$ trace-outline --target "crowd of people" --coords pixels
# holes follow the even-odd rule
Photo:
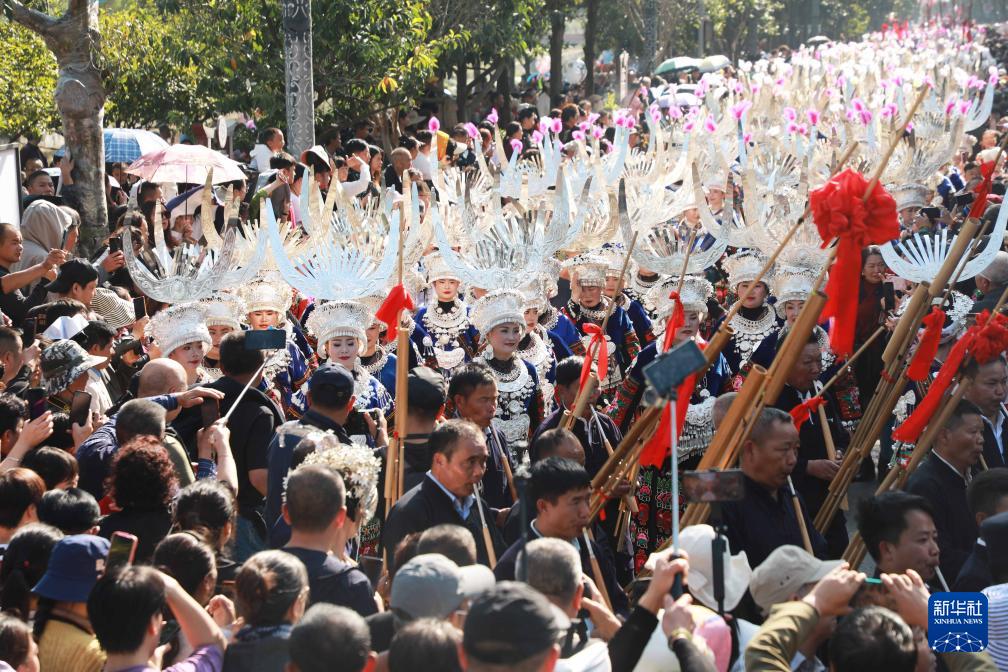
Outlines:
[[[381,149],[368,119],[320,137],[322,143],[292,156],[281,128],[263,129],[246,165],[248,179],[208,186],[140,181],[125,164],[106,165],[110,231],[96,251],[79,250],[72,160],[24,149],[22,222],[0,224],[0,668],[29,672],[474,670],[837,670],[1008,670],[1008,461],[1003,434],[1008,418],[1008,338],[981,356],[972,336],[1008,295],[1003,198],[1008,175],[1000,159],[1008,128],[981,99],[986,80],[948,77],[963,88],[935,137],[926,135],[946,102],[937,98],[907,134],[894,125],[906,107],[853,105],[836,127],[863,132],[866,156],[878,149],[869,127],[928,151],[890,174],[877,187],[895,195],[901,241],[944,240],[978,218],[984,230],[944,294],[938,323],[909,326],[935,348],[928,375],[903,389],[855,478],[879,490],[826,517],[851,449],[891,363],[885,351],[914,305],[915,287],[938,277],[934,261],[893,245],[857,245],[853,353],[836,350],[839,320],[820,319],[785,362],[778,358],[831,263],[819,236],[783,235],[806,206],[810,184],[836,154],[820,110],[803,120],[787,103],[808,97],[805,58],[845,60],[863,49],[912,55],[925,42],[954,45],[971,68],[991,55],[941,28],[805,50],[698,81],[684,103],[651,80],[638,82],[626,107],[606,111],[572,99],[541,118],[536,107],[518,103],[503,127],[496,111],[443,131],[436,119],[403,115],[397,147]],[[750,422],[732,464],[737,491],[719,494],[705,523],[677,526],[690,501],[682,474],[701,468],[717,437],[744,430],[738,413],[748,382],[769,370],[782,385]],[[712,342],[723,327],[731,337],[675,405],[676,454],[663,424],[653,438],[634,434],[656,401],[649,368],[675,347]],[[928,636],[930,593],[981,590],[989,601],[988,651],[935,652]],[[952,374],[923,460],[900,428]],[[628,435],[647,445],[629,470],[610,478]],[[778,130],[747,138],[741,130],[767,104]],[[875,85],[844,70],[837,89]],[[871,559],[866,565],[844,561],[860,542]],[[780,108],[793,144],[778,143]],[[775,174],[804,163],[801,180]],[[895,74],[879,90],[901,90]],[[693,146],[674,138],[696,132]]]

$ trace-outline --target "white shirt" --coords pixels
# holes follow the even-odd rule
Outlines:
[[[100,415],[105,413],[113,404],[111,398],[100,371],[93,368],[88,370],[88,379],[84,391],[91,395],[91,401],[90,410]]]
[[[1000,454],[1004,457],[1005,451],[1002,436],[1003,430],[1004,416],[1003,412],[999,412],[996,419],[996,423],[989,420],[986,416],[982,416],[984,421],[990,428],[994,436]]]

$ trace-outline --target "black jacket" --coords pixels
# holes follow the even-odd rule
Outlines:
[[[1001,446],[999,446],[991,425],[985,417],[983,424],[983,433],[984,441],[983,456],[988,468],[992,469],[995,468],[1008,466]],[[1008,419],[999,414],[996,421],[1000,422],[1002,426],[1002,443],[1008,441]]]
[[[978,540],[974,544],[973,550],[965,561],[954,583],[951,587],[953,592],[979,592],[995,583],[991,572],[987,547]]]
[[[590,433],[586,420],[579,417],[574,423],[571,430],[579,440],[585,452],[585,468],[589,475],[593,477],[607,461],[609,455],[593,421]],[[622,434],[610,417],[598,412],[597,416],[605,438],[613,449],[617,448],[622,438]],[[544,421],[535,431],[532,441],[533,448],[536,441],[544,432],[558,427],[563,417],[564,409],[560,407],[550,415]],[[538,455],[531,455],[533,463],[538,459]]]
[[[396,546],[410,533],[421,531],[440,524],[460,525],[468,529],[475,539],[478,563],[490,566],[478,511],[475,503],[470,509],[468,518],[462,519],[448,495],[428,475],[420,484],[407,492],[393,506],[385,522],[382,532],[382,547],[388,551],[388,557],[391,562]],[[498,558],[505,548],[502,536],[495,524],[494,513],[484,500],[483,506],[495,553]]]
[[[934,521],[938,534],[938,543],[940,551],[940,568],[945,579],[955,581],[967,557],[973,549],[978,532],[974,517],[969,509],[966,494],[967,486],[963,477],[939,458],[935,453],[930,453],[919,465],[908,480],[906,490],[912,494],[920,495],[930,502],[934,510]]]

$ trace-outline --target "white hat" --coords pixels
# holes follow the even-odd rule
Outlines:
[[[291,289],[282,279],[270,274],[261,276],[239,289],[240,297],[244,300],[248,313],[265,310],[279,312],[281,324],[285,319],[286,312],[291,302]]]
[[[773,293],[777,300],[775,306],[778,316],[784,318],[784,304],[789,301],[806,301],[818,277],[818,273],[810,268],[783,265],[776,268],[771,281]]]
[[[578,284],[583,287],[604,287],[609,266],[608,260],[595,253],[585,253],[564,261],[563,267],[572,268],[577,275]]]
[[[71,316],[61,316],[45,329],[42,335],[47,339],[52,341],[70,339],[79,333],[89,325],[87,317],[81,314]]]
[[[102,287],[97,287],[91,303],[92,310],[106,321],[110,327],[117,330],[134,323],[136,319],[132,303],[121,298],[113,291]]]
[[[508,323],[515,323],[525,327],[524,314],[525,307],[528,302],[524,294],[516,290],[506,289],[491,291],[476,301],[471,306],[470,321],[481,334],[488,334],[494,327]]]
[[[352,337],[358,339],[362,344],[366,343],[366,328],[372,324],[374,317],[368,307],[358,301],[338,300],[323,303],[317,306],[308,319],[305,326],[315,335],[319,344],[325,349],[325,345],[331,340],[338,337]]]
[[[690,568],[688,583],[689,591],[699,602],[712,609],[717,609],[717,603],[714,597],[712,542],[715,537],[715,530],[709,525],[691,525],[683,529],[680,535],[680,547],[688,553]],[[724,556],[724,609],[729,612],[738,605],[747,590],[751,575],[751,570],[744,550],[732,557],[726,549]]]
[[[679,293],[684,310],[697,312],[703,314],[707,313],[707,302],[714,293],[712,284],[701,276],[687,274],[684,279],[682,287]],[[678,288],[679,278],[670,276],[662,279],[651,288],[644,297],[644,304],[655,312],[656,319],[660,321],[670,316],[674,307],[669,295]]]
[[[247,319],[248,311],[244,301],[238,296],[228,292],[216,291],[208,297],[203,299],[199,303],[205,313],[205,325],[210,326],[228,326],[235,330],[241,330],[243,320]]]
[[[204,318],[204,312],[198,303],[186,303],[170,306],[160,311],[150,318],[150,322],[145,326],[145,333],[151,335],[165,357],[179,347],[191,342],[200,342],[205,345],[204,352],[213,345]]]
[[[766,613],[773,605],[786,601],[800,590],[804,585],[818,582],[828,573],[842,564],[842,560],[828,561],[821,561],[802,548],[792,545],[785,545],[777,548],[752,572],[749,584],[749,589],[756,604]],[[690,577],[692,581],[692,564],[693,558],[691,554],[691,570]]]
[[[728,274],[730,287],[734,289],[741,283],[754,281],[767,260],[765,256],[753,249],[742,249],[724,259],[723,265]],[[773,270],[772,266],[764,277],[764,281],[770,278]]]
[[[438,280],[445,279],[461,281],[457,274],[449,267],[442,257],[440,253],[434,252],[423,259],[427,269],[427,280],[428,284],[432,284]]]

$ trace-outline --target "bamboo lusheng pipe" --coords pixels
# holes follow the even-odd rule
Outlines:
[[[823,396],[847,371],[851,366],[886,329],[885,325],[880,325],[872,335],[854,352],[852,356],[848,358],[827,382],[822,389],[818,391],[817,396]]]
[[[596,586],[599,590],[607,608],[612,611],[612,603],[592,543],[593,539],[591,533],[587,527],[582,529],[582,537],[587,547],[591,567]]]
[[[925,313],[931,285],[927,282],[921,282],[914,290],[902,315],[895,326],[882,355],[882,359],[887,369],[892,365],[912,328],[917,326]],[[913,319],[919,315],[919,319]]]
[[[717,428],[710,444],[699,460],[697,470],[707,470],[717,468],[722,468],[725,461],[723,457],[727,446],[738,433],[738,428],[742,426],[749,411],[756,402],[767,375],[767,370],[758,365],[754,365],[745,379],[741,388]]]
[[[935,277],[931,282],[931,297],[937,297],[943,293],[946,285],[956,269],[968,246],[976,235],[980,225],[979,219],[967,219],[963,224],[956,239],[951,248],[944,262]]]
[[[569,430],[572,428],[577,418],[581,417],[588,405],[590,398],[598,387],[600,381],[593,372],[586,381],[584,386],[576,397],[573,412],[570,409],[564,412],[563,417],[562,428]]]
[[[628,479],[629,475],[639,463],[640,457],[646,445],[646,439],[640,439],[619,461],[606,479],[598,488],[594,488],[590,500],[590,516],[593,520],[599,515],[619,483]]]
[[[787,483],[799,529],[801,534],[805,550],[810,554],[814,553],[800,500],[793,484],[791,476],[787,475]]]

